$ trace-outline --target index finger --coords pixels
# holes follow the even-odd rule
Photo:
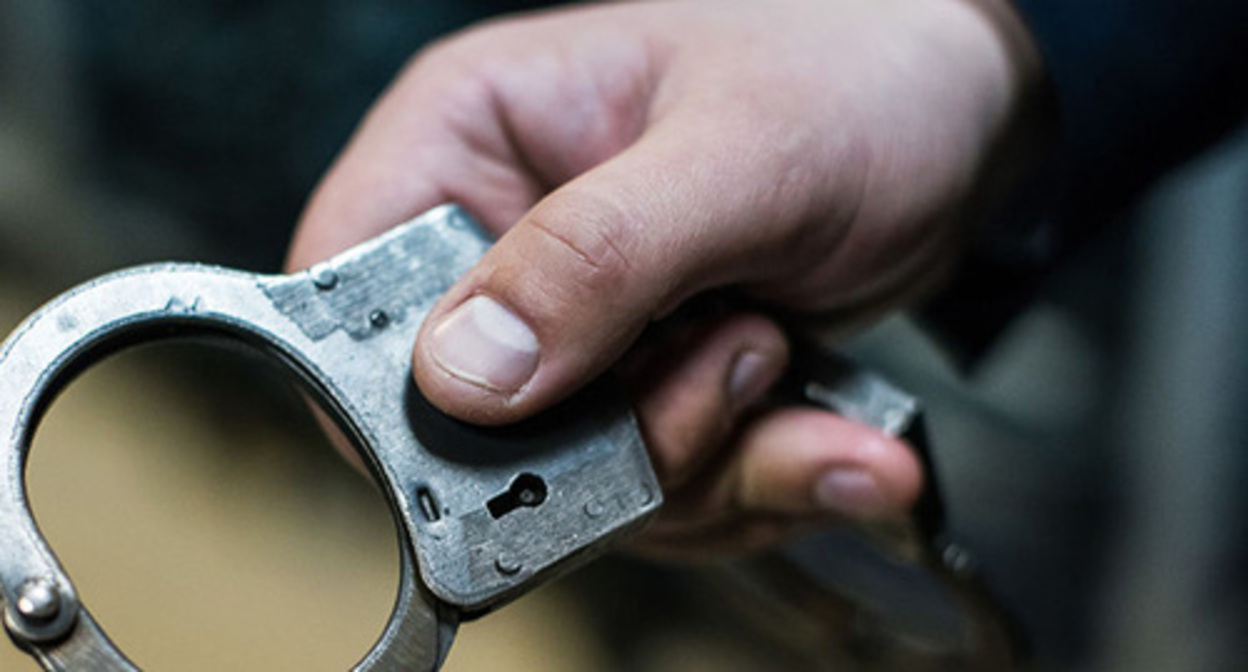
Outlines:
[[[288,255],[287,270],[301,269],[372,237],[435,206],[449,202],[458,203],[497,232],[522,215],[540,197],[542,189],[517,156],[497,116],[488,86],[435,52],[427,52],[414,59],[369,112],[348,145],[319,184],[302,215]]]

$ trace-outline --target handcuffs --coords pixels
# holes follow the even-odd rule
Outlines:
[[[388,503],[400,537],[401,571],[398,593],[388,626],[354,670],[438,670],[462,620],[482,615],[589,559],[643,523],[662,504],[662,495],[634,418],[620,390],[602,380],[537,418],[504,428],[478,428],[450,418],[433,407],[412,383],[410,354],[418,328],[437,299],[482,256],[492,241],[458,206],[437,208],[308,270],[286,275],[259,275],[199,264],[162,263],[116,272],[88,282],[52,300],[21,324],[0,348],[0,526],[0,593],[5,627],[14,642],[48,670],[138,670],[115,646],[87,609],[32,518],[23,476],[34,430],[54,397],[77,374],[116,350],[168,337],[209,336],[256,348],[278,359],[353,441]],[[919,411],[914,399],[844,360],[832,357],[832,374],[800,387],[806,400],[900,435],[915,424]]]

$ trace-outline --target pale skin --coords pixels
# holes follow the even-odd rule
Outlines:
[[[697,558],[758,549],[815,524],[903,516],[922,489],[919,463],[906,445],[879,432],[815,409],[758,407],[788,364],[787,338],[767,312],[769,306],[827,324],[853,323],[910,304],[936,288],[956,264],[969,220],[1026,165],[1018,150],[1037,134],[1030,105],[1042,76],[1034,46],[1014,14],[998,0],[892,0],[688,1],[576,7],[493,22],[454,36],[417,55],[371,111],[310,201],[289,254],[291,268],[305,267],[441,203],[458,202],[501,238],[494,249],[433,308],[412,354],[417,385],[439,408],[472,423],[505,424],[539,412],[614,366],[630,390],[669,503],[636,544],[641,550],[666,557]],[[634,348],[643,331],[693,296],[727,288],[748,295],[763,310],[697,320]]]

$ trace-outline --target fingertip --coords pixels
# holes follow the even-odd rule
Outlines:
[[[424,348],[433,363],[453,378],[465,384],[481,388],[503,397],[514,395],[528,383],[538,366],[540,351],[539,343],[531,328],[512,311],[497,300],[485,294],[478,294],[471,297],[442,317],[427,334],[424,340]]]
[[[845,434],[846,441],[853,446],[845,462],[848,469],[860,469],[871,476],[878,487],[881,496],[876,511],[879,517],[895,517],[907,514],[918,499],[923,486],[922,466],[913,448],[903,441],[874,427],[846,420],[838,416],[831,416]],[[838,473],[839,466],[835,466],[823,473],[826,480],[830,474]]]
[[[905,443],[878,430],[817,409],[792,408],[775,411],[755,422],[742,437],[742,455],[737,482],[737,497],[742,507],[799,515],[822,514],[842,516],[860,520],[874,520],[898,517],[906,514],[917,500],[922,486],[922,469],[917,457]]]
[[[628,370],[625,380],[634,398],[635,408],[657,472],[667,488],[677,486],[695,475],[729,440],[742,414],[766,395],[788,364],[788,343],[782,331],[768,317],[752,314],[736,314],[681,325],[675,332],[648,346],[652,349],[640,366]]]
[[[471,297],[441,315],[433,314],[420,331],[413,352],[413,374],[419,390],[434,406],[455,417],[475,424],[498,425],[520,419],[523,409],[519,409],[510,401],[525,387],[537,368],[540,358],[540,345],[530,328],[494,298],[479,294]]]
[[[739,414],[760,401],[782,376],[789,361],[789,347],[787,338],[772,320],[756,315],[744,315],[738,317],[729,327],[735,331],[732,335],[740,344],[728,367],[724,383],[729,413]]]

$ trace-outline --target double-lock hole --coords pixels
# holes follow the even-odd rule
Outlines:
[[[541,505],[546,499],[548,493],[545,481],[540,477],[534,474],[525,472],[518,475],[514,478],[506,490],[490,499],[487,503],[487,508],[493,518],[499,519],[521,508],[535,508]]]

